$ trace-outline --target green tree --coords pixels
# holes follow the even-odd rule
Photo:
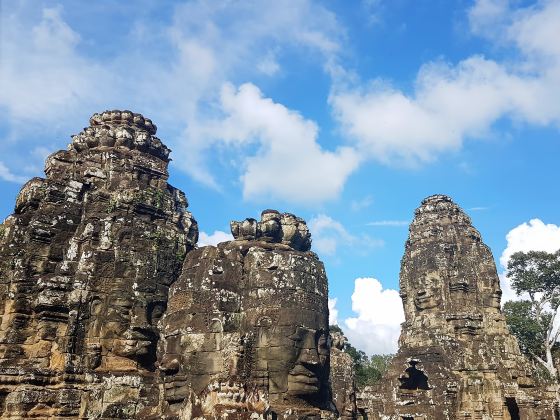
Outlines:
[[[370,385],[372,385],[381,379],[388,368],[389,363],[393,357],[393,355],[373,355],[369,358],[364,351],[357,349],[348,342],[347,342],[344,347],[343,351],[350,355],[354,363],[354,366],[356,385],[360,388]],[[329,328],[331,332],[338,332],[344,335],[342,329],[337,325],[331,325]]]
[[[558,379],[558,372],[554,363],[553,350],[559,338],[560,330],[554,322],[560,306],[560,251],[553,253],[538,251],[531,251],[526,253],[522,252],[513,253],[507,267],[507,274],[511,281],[512,287],[519,296],[528,296],[529,299],[513,302],[507,302],[504,306],[504,313],[511,331],[518,339],[521,349],[544,367],[553,378]]]

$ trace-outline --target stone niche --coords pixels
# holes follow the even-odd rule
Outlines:
[[[446,195],[434,195],[425,199],[417,210],[410,228],[400,272],[400,292],[405,312],[398,352],[385,376],[378,386],[364,389],[358,397],[359,409],[371,419],[427,420],[453,419],[556,420],[555,388],[538,383],[531,375],[531,367],[521,354],[516,340],[509,332],[500,307],[501,291],[494,261],[490,250],[482,241],[480,233],[472,226],[470,218]]]

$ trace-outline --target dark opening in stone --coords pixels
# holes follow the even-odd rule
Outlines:
[[[399,378],[400,383],[401,381],[400,389],[413,390],[429,390],[428,379],[424,372],[416,368],[418,361],[409,361],[410,367],[406,369],[404,377]]]
[[[515,398],[506,398],[506,404],[511,420],[520,420],[519,409],[517,404]]]

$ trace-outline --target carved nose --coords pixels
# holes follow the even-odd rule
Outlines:
[[[303,350],[300,357],[300,361],[303,363],[309,364],[311,365],[315,365],[319,364],[320,360],[319,361],[319,356],[316,349],[303,349]]]
[[[138,307],[140,308],[135,308],[131,321],[131,327],[134,329],[145,329],[149,327],[149,325],[145,308],[142,308]]]

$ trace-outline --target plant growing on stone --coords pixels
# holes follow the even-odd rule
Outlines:
[[[541,251],[531,251],[526,253],[518,252],[512,255],[507,267],[507,274],[511,281],[512,287],[518,295],[529,298],[514,302],[507,302],[504,306],[504,312],[511,330],[518,339],[522,350],[546,369],[552,378],[558,380],[558,371],[554,363],[553,353],[560,335],[560,329],[555,323],[560,305],[560,251],[549,253]]]

